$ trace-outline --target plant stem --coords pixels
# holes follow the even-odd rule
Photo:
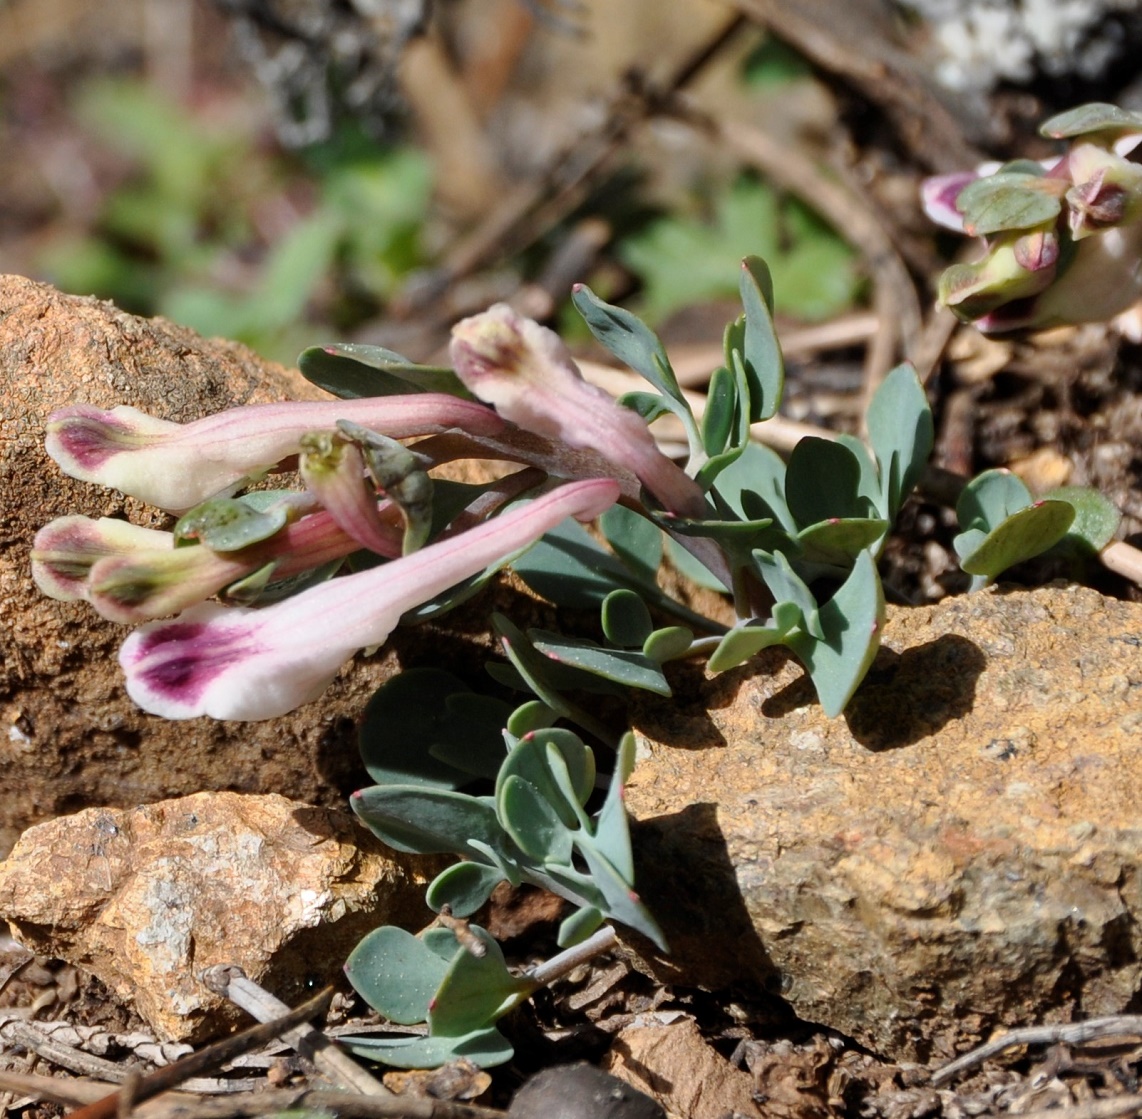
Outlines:
[[[605,926],[583,942],[567,949],[525,973],[525,978],[545,987],[578,966],[612,947],[618,938],[613,926]]]

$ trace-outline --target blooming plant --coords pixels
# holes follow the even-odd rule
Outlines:
[[[987,251],[976,263],[952,265],[940,279],[940,300],[959,316],[987,333],[1107,320],[1131,308],[1142,296],[1142,166],[1130,158],[1142,138],[1142,115],[1096,102],[1056,115],[1041,126],[1042,135],[1069,142],[1066,153],[1042,164],[1024,160],[929,179],[924,186],[924,205],[930,217],[947,228],[983,238]]]
[[[828,715],[841,712],[876,652],[884,607],[876,560],[896,515],[924,468],[932,443],[932,420],[922,388],[908,365],[890,372],[866,416],[870,446],[850,437],[803,439],[786,462],[750,440],[750,426],[775,414],[781,397],[784,363],[773,327],[770,276],[761,260],[749,258],[739,277],[744,313],[726,329],[724,364],[712,373],[706,411],[696,418],[657,339],[637,318],[578,287],[573,300],[597,339],[649,383],[617,402],[584,379],[558,336],[502,305],[456,324],[452,345],[453,369],[419,366],[378,347],[332,346],[304,352],[301,371],[342,400],[248,406],[180,425],[123,406],[106,411],[77,403],[50,416],[46,449],[66,472],[181,514],[170,533],[141,529],[116,520],[63,517],[39,531],[32,555],[33,576],[47,595],[86,600],[108,619],[142,625],[125,641],[120,658],[130,694],[148,711],[171,718],[272,718],[316,697],[357,650],[382,644],[400,621],[432,616],[454,605],[507,563],[538,592],[564,605],[602,607],[603,645],[495,623],[510,663],[491,670],[605,741],[614,737],[566,693],[610,682],[670,694],[663,663],[704,652],[714,672],[737,665],[767,645],[785,645],[804,663]],[[1087,495],[1069,491],[1040,502],[986,477],[967,491],[957,549],[979,583],[1064,539]],[[665,541],[684,570],[731,593],[739,620],[728,631],[664,596],[654,581]],[[432,468],[463,457],[515,462],[520,469],[479,487],[433,480]],[[647,423],[668,412],[681,421],[690,453],[682,466],[660,453]],[[306,490],[239,492],[249,483],[296,464]],[[609,551],[574,523],[599,517]],[[1089,544],[1101,548],[1114,526],[1103,516]],[[647,602],[681,623],[655,628]]]
[[[633,736],[616,734],[581,697],[636,687],[669,698],[668,662],[704,653],[714,672],[741,664],[766,646],[784,645],[804,664],[827,715],[841,713],[877,653],[885,611],[876,560],[932,449],[933,420],[917,374],[904,364],[886,376],[867,412],[868,445],[850,436],[803,439],[786,462],[751,440],[751,426],[777,413],[784,377],[768,269],[749,257],[739,274],[743,314],[725,329],[724,362],[712,373],[705,412],[696,417],[656,336],[635,317],[578,286],[572,299],[597,339],[649,386],[617,401],[586,382],[558,336],[501,305],[454,327],[451,368],[419,366],[380,347],[345,345],[310,349],[300,356],[301,372],[341,400],[244,407],[179,426],[122,406],[106,411],[77,403],[49,417],[47,451],[68,475],[119,489],[180,515],[169,533],[71,515],[52,522],[36,536],[31,565],[38,585],[53,598],[87,600],[102,616],[138,625],[119,653],[128,692],[144,709],[168,718],[266,719],[315,699],[358,650],[382,645],[397,625],[435,616],[461,601],[507,564],[537,592],[562,605],[600,609],[600,642],[492,621],[507,660],[488,667],[498,683],[531,697],[515,709],[433,669],[404,673],[374,695],[362,724],[361,751],[375,785],[354,795],[352,807],[377,835],[400,850],[464,855],[431,883],[428,904],[454,922],[475,914],[498,882],[542,884],[576,906],[559,931],[564,946],[580,942],[611,917],[664,946],[663,934],[635,892],[633,855],[620,793],[635,759]],[[357,1039],[357,1050],[398,1065],[468,1056],[492,1064],[512,1052],[493,1023],[535,987],[510,975],[482,930],[470,928],[484,955],[439,928],[419,939],[383,928],[357,950],[348,969],[353,984],[393,1021],[426,1023],[422,1044]],[[1008,475],[983,476],[964,490],[957,548],[980,586],[1012,563],[1056,545],[1102,547],[1117,523],[1091,495],[1066,491],[1037,502]],[[661,592],[655,578],[667,547],[677,566],[731,596],[738,618],[727,630]],[[492,459],[519,467],[484,485],[434,479],[433,468],[460,459]],[[680,421],[689,448],[681,465],[659,451],[648,424],[667,413]],[[242,489],[295,465],[305,490]],[[568,723],[615,751],[608,779],[580,735]],[[576,523],[597,518],[606,547]],[[420,979],[392,987],[411,967]]]

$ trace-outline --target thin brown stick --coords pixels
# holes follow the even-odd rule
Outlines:
[[[1142,1015],[1116,1015],[1074,1023],[1028,1027],[1013,1030],[974,1049],[941,1068],[931,1078],[932,1087],[939,1087],[963,1072],[977,1067],[985,1061],[1011,1048],[1027,1045],[1079,1044],[1095,1040],[1123,1036],[1142,1037]]]
[[[134,1104],[169,1090],[202,1073],[219,1067],[232,1059],[275,1039],[327,1010],[332,999],[333,989],[328,987],[312,999],[281,1016],[210,1045],[169,1065],[139,1077],[134,1069],[125,1076],[129,1105]],[[120,1111],[122,1093],[116,1092],[70,1113],[72,1119],[110,1119]]]
[[[214,1100],[179,1091],[146,1102],[139,1112],[153,1119],[223,1119],[283,1112],[302,1107],[329,1110],[339,1115],[375,1119],[504,1119],[502,1111],[447,1100],[413,1099],[389,1095],[382,1097],[318,1089],[268,1089],[234,1098]],[[105,1097],[112,1085],[105,1081],[60,1078],[0,1071],[0,1089],[32,1096],[68,1106],[93,1102]]]
[[[1099,555],[1100,560],[1106,568],[1142,586],[1142,551],[1133,546],[1118,540],[1106,546]]]
[[[68,1107],[81,1106],[103,1098],[115,1086],[112,1082],[82,1078],[64,1078],[0,1070],[0,1090],[32,1096]]]
[[[130,1071],[122,1066],[47,1037],[29,1023],[14,1021],[4,1027],[4,1036],[19,1043],[51,1063],[81,1075],[97,1077],[115,1082],[121,1082]]]
[[[973,119],[961,101],[959,114],[954,115],[925,78],[916,60],[891,43],[891,25],[875,18],[868,4],[855,4],[848,0],[800,0],[796,4],[781,0],[729,0],[734,7],[766,27],[823,70],[856,88],[866,101],[879,106],[896,127],[897,135],[930,170],[941,172],[973,167],[982,157],[967,137],[968,131],[984,132],[984,122]]]
[[[349,1089],[367,1095],[386,1096],[390,1094],[387,1088],[320,1031],[302,1023],[290,1028],[279,1035],[303,1057],[331,1079]],[[232,1002],[261,1022],[271,1021],[280,1015],[285,1005],[246,976],[241,968],[231,965],[220,965],[206,969],[201,977],[203,983],[216,993]]]
[[[914,353],[911,357],[921,383],[927,387],[943,356],[945,350],[960,321],[947,307],[939,306],[929,318],[922,331]]]
[[[1088,1100],[1072,1106],[1060,1107],[1025,1112],[1020,1115],[1020,1119],[1078,1119],[1113,1119],[1142,1113],[1142,1095],[1123,1096]]]
[[[472,232],[455,243],[442,265],[416,291],[405,291],[396,303],[402,315],[425,308],[453,283],[487,265],[528,247],[582,202],[589,187],[624,148],[631,131],[653,113],[661,101],[685,88],[722,50],[748,22],[736,13],[675,69],[665,82],[650,89],[625,86],[613,94],[603,126],[574,137],[549,163],[544,173],[517,186]]]
[[[450,1100],[389,1095],[382,1097],[324,1090],[287,1089],[265,1091],[223,1100],[172,1100],[169,1109],[150,1112],[148,1119],[236,1119],[277,1114],[298,1109],[321,1109],[349,1119],[505,1119],[507,1112]]]

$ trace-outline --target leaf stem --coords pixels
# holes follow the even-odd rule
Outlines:
[[[525,978],[541,986],[546,986],[568,973],[581,964],[611,948],[617,942],[617,935],[613,927],[608,925],[598,930],[586,940],[563,951],[544,963],[536,966],[523,974]]]

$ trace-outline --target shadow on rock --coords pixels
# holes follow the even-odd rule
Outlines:
[[[987,663],[986,657],[976,644],[962,636],[947,634],[934,640],[898,653],[882,646],[871,669],[846,709],[844,716],[852,736],[869,750],[882,751],[911,745],[933,735],[953,720],[966,716],[973,708],[976,684]]]
[[[667,958],[646,941],[639,940],[639,954],[653,965],[658,979],[709,988],[738,987],[747,982],[770,994],[781,989],[781,978],[755,930],[745,904],[713,803],[695,803],[679,811],[635,823],[633,831],[637,881],[640,895],[649,902],[671,948]],[[670,899],[669,908],[660,899]]]

